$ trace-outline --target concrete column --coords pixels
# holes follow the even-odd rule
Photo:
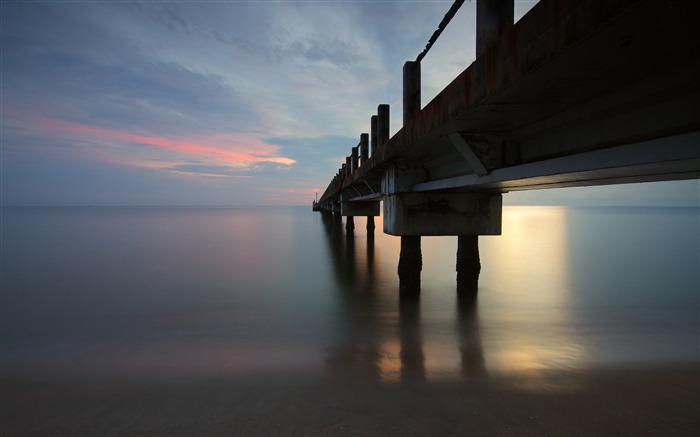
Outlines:
[[[403,235],[401,238],[401,249],[398,270],[400,286],[400,296],[404,298],[417,297],[420,293],[420,277],[422,269],[421,236],[412,235]],[[403,125],[406,126],[411,119],[421,111],[421,77],[420,62],[408,61],[404,64],[403,71]]]
[[[384,144],[389,140],[390,124],[390,106],[387,104],[379,104],[377,111],[377,150],[381,149]]]
[[[401,248],[398,269],[400,293],[400,298],[410,298],[419,296],[420,292],[420,288],[422,265],[421,236],[401,236]]]
[[[481,268],[478,244],[478,235],[460,235],[458,238],[458,244],[456,261],[457,281],[457,288],[458,294],[462,295],[475,294],[478,289],[478,280]]]
[[[378,116],[374,114],[371,118],[370,142],[371,156],[374,156],[377,151],[377,134]]]
[[[373,235],[375,229],[375,225],[374,216],[367,216],[367,222],[366,227],[368,236],[371,235]]]
[[[404,64],[403,71],[403,125],[406,126],[411,118],[412,118],[420,112],[421,108],[421,67],[419,62],[412,61],[408,61]]]
[[[346,232],[349,234],[354,233],[355,226],[354,225],[354,216],[347,216],[346,219]]]
[[[477,21],[476,26],[477,30],[476,43],[476,56],[478,57],[486,51],[507,29],[513,25],[514,19],[514,0],[477,0]]]

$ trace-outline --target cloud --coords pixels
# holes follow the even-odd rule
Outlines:
[[[49,117],[34,113],[24,114],[26,130],[38,131],[45,136],[58,137],[68,140],[72,138],[78,140],[89,138],[105,153],[111,152],[113,159],[128,162],[130,149],[116,149],[108,147],[113,144],[155,148],[175,152],[173,159],[180,156],[188,158],[193,156],[227,164],[232,168],[249,168],[258,163],[273,163],[283,165],[291,165],[295,163],[293,159],[278,155],[278,146],[268,144],[253,136],[237,133],[215,133],[203,136],[183,136],[173,137],[156,136],[145,133],[111,129]],[[127,152],[127,156],[121,156],[121,152]],[[133,161],[134,165],[139,165],[139,161]]]
[[[405,61],[416,59],[452,2],[278,1],[266,2],[3,2],[2,27],[2,151],[3,202],[28,203],[217,204],[305,203],[326,186],[362,133],[370,131],[370,118],[381,103],[391,104],[391,133],[402,127],[402,68]],[[423,105],[472,60],[474,47],[473,14],[476,2],[466,2],[422,63]],[[516,2],[516,14],[523,14],[522,2]]]
[[[163,168],[163,170],[192,175],[210,177],[228,177],[251,178],[254,176],[248,175],[241,175],[234,171],[228,166],[207,165],[197,164],[179,164]]]

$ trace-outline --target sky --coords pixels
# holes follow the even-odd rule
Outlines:
[[[1,21],[1,199],[3,205],[116,205],[163,206],[306,205],[321,194],[363,132],[370,132],[370,119],[379,104],[391,104],[391,135],[401,127],[402,66],[421,52],[453,1],[71,1],[0,1]],[[630,204],[699,205],[699,184],[696,180],[633,185],[536,191],[505,194],[504,204]],[[424,105],[475,59],[475,1],[467,1],[422,62],[422,101]],[[516,21],[537,2],[516,0]]]

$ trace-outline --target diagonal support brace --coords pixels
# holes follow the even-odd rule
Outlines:
[[[465,159],[474,172],[479,176],[483,176],[489,174],[489,172],[480,159],[474,152],[463,137],[459,132],[453,132],[447,136],[458,151]]]

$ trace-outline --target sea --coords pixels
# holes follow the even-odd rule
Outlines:
[[[365,217],[355,217],[355,232],[347,233],[344,224],[306,207],[169,208],[121,207],[2,207],[1,302],[2,377],[67,382],[90,381],[235,379],[306,376],[329,378],[344,375],[390,384],[410,378],[428,381],[451,381],[502,375],[518,375],[535,384],[547,384],[549,373],[604,368],[700,363],[700,210],[695,207],[504,207],[502,235],[479,237],[481,272],[476,298],[458,298],[456,287],[456,237],[422,237],[423,268],[420,299],[408,301],[399,299],[398,264],[401,238],[382,233],[382,217],[376,217],[376,231],[367,233]]]

